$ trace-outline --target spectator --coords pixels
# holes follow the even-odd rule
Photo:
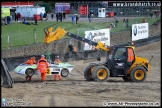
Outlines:
[[[80,16],[76,15],[76,25],[78,23],[79,17]]]
[[[123,29],[125,29],[126,21],[124,17],[123,22]]]
[[[42,19],[47,21],[47,13],[44,13],[43,17],[44,18]]]
[[[52,12],[51,14],[51,20],[52,18],[52,21],[54,16]]]
[[[93,10],[90,14],[90,15],[93,20],[94,14]]]
[[[129,25],[129,19],[127,17],[126,22],[126,26],[128,29]]]
[[[15,13],[15,21],[18,21],[18,18],[16,12]]]
[[[157,11],[155,11],[155,15],[157,19]]]
[[[150,16],[151,20],[153,17],[153,13],[151,13]]]
[[[63,12],[63,17],[64,21],[66,18],[66,14],[67,13]]]
[[[116,20],[116,17],[117,13],[115,11],[114,13],[114,17]]]
[[[62,14],[63,13],[59,12],[59,16],[61,23],[62,21]]]
[[[11,19],[11,17],[9,16],[7,16],[7,24],[10,25]]]
[[[59,14],[57,12],[56,14],[56,19],[57,23],[59,19]]]
[[[88,19],[90,23],[91,21],[91,16],[92,15],[88,14]]]
[[[43,13],[41,11],[40,16],[40,20],[43,21]]]
[[[116,18],[115,24],[116,29],[117,28],[118,20]]]
[[[34,15],[35,25],[37,25],[37,20],[38,20],[36,15]]]
[[[18,18],[18,22],[20,22],[21,18],[21,14],[19,12],[17,15]]]
[[[25,18],[22,23],[28,25],[32,25],[28,22],[26,22]]]
[[[72,17],[72,24],[74,24],[74,15],[72,15],[71,19]]]

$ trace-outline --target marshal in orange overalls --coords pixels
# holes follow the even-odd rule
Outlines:
[[[41,82],[45,82],[44,81],[46,74],[46,70],[49,66],[48,62],[44,57],[44,55],[42,55],[40,59],[39,58],[36,70],[40,70],[39,71],[41,74]]]

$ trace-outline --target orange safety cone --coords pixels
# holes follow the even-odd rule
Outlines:
[[[54,80],[57,81],[58,80],[62,80],[62,78],[60,74],[55,74],[54,76]]]

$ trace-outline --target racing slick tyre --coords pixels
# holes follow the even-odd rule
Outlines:
[[[110,75],[110,73],[107,67],[103,66],[96,66],[93,71],[92,76],[94,80],[95,81],[100,82],[104,82],[105,80],[105,83],[108,79]]]
[[[146,78],[146,69],[144,67],[138,66],[134,68],[133,68],[130,74],[130,77],[133,82],[144,82]]]
[[[61,76],[63,77],[67,77],[69,73],[68,69],[65,69],[65,68],[61,70]]]
[[[92,74],[92,70],[93,72],[94,66],[93,65],[89,65],[85,68],[84,72],[84,76],[87,81],[93,81]]]
[[[125,82],[131,82],[132,81],[130,77],[130,75],[128,75],[123,77],[122,77]]]
[[[28,76],[32,76],[34,73],[34,69],[30,68],[28,68],[27,70],[26,68],[25,74]]]
[[[1,74],[1,87],[3,84],[3,78]]]

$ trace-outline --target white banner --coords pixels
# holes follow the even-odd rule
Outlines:
[[[141,39],[148,38],[148,32],[149,34],[148,27],[148,23],[142,23],[140,24],[133,24],[132,27],[132,41],[138,40]]]
[[[110,46],[110,30],[108,27],[107,29],[93,30],[89,31],[85,31],[85,38],[95,42],[99,42],[100,41],[104,43],[106,43],[104,44]],[[93,50],[94,48],[94,46],[90,45],[87,43],[85,43],[84,46],[84,50]]]

